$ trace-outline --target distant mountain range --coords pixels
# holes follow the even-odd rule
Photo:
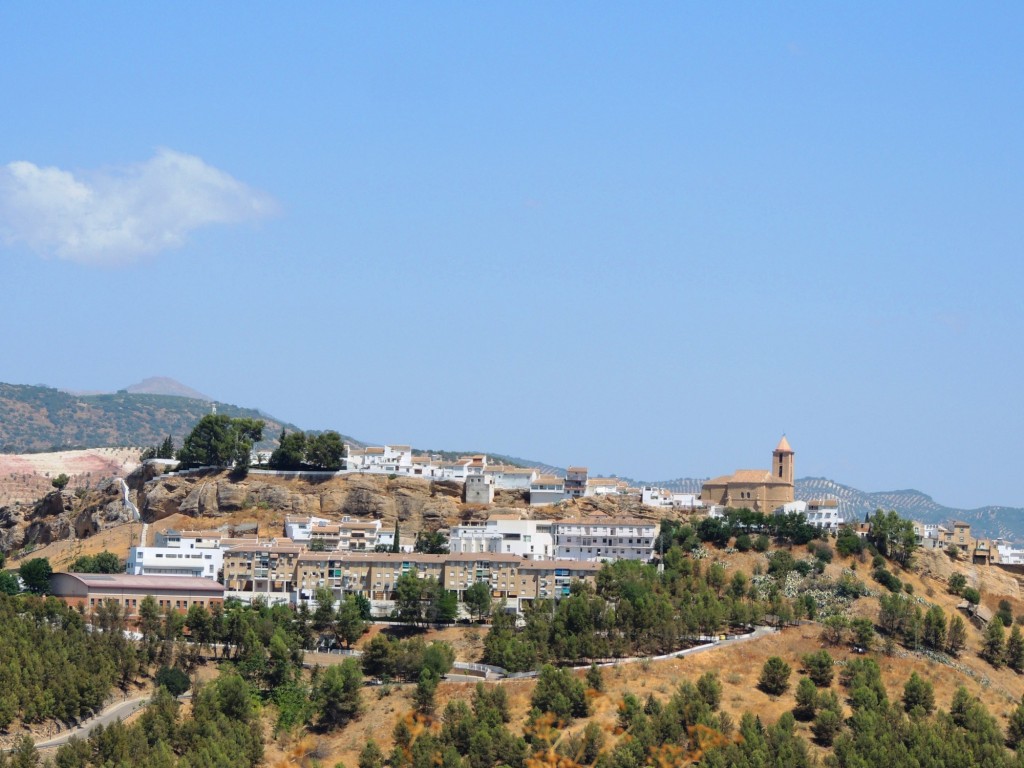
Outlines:
[[[282,429],[297,430],[296,426],[253,409],[222,403],[213,403],[205,399],[167,394],[133,393],[124,390],[111,394],[74,395],[54,388],[0,383],[0,453],[23,453],[109,446],[155,446],[170,434],[178,446],[199,420],[216,406],[217,412],[233,417],[259,418],[266,422],[262,447],[271,447]],[[151,379],[137,386],[156,388]],[[181,390],[194,391],[179,384]]]
[[[170,378],[152,377],[113,394],[75,394],[43,386],[0,384],[0,453],[20,453],[111,446],[154,446],[170,434],[178,445],[201,417],[216,404],[217,412],[234,417],[261,418],[266,422],[264,448],[273,446],[281,429],[296,430],[300,428],[254,409],[213,401],[207,396]],[[942,524],[956,519],[969,522],[977,534],[1024,541],[1024,509],[990,506],[966,510],[942,506],[918,490],[864,492],[822,477],[797,479],[795,493],[797,499],[837,498],[845,520],[860,520],[878,508],[897,510],[901,515],[925,522]],[[641,481],[623,478],[635,486],[654,485],[682,492],[699,493],[703,479],[687,478],[658,481]],[[494,460],[535,467],[547,472],[564,475],[564,468],[533,460],[487,452]],[[345,440],[359,447],[366,443],[344,435]]]
[[[913,489],[876,492],[865,492],[825,478],[808,477],[795,480],[795,495],[797,499],[808,501],[813,499],[834,498],[838,500],[841,514],[848,521],[860,521],[877,509],[896,510],[901,516],[927,523],[946,524],[956,519],[970,523],[975,534],[991,537],[1002,537],[1024,542],[1024,509],[998,506],[988,506],[972,509],[959,509],[940,505],[926,494]],[[699,493],[703,479],[677,478],[672,480],[656,482],[629,481],[634,484],[659,486],[683,493]]]

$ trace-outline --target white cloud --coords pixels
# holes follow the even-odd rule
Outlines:
[[[78,176],[55,167],[41,168],[30,162],[18,161],[0,167],[0,236],[10,245],[24,243],[38,253],[84,264],[105,265],[123,264],[160,251],[181,246],[189,232],[204,225],[232,223],[260,218],[272,214],[277,206],[270,197],[243,184],[222,171],[205,164],[200,158],[162,148],[147,162]]]

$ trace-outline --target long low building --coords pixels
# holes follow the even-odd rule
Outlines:
[[[91,610],[104,601],[113,600],[121,606],[126,616],[130,618],[137,616],[139,606],[145,597],[152,596],[162,612],[169,610],[185,612],[193,605],[200,605],[209,609],[215,603],[223,604],[225,587],[212,579],[183,576],[162,577],[124,574],[53,573],[50,580],[51,593],[71,606],[80,606]]]
[[[532,561],[516,555],[500,553],[463,553],[441,554],[375,552],[296,552],[294,548],[275,547],[260,551],[255,547],[225,552],[225,582],[230,591],[260,594],[272,600],[276,595],[297,603],[312,600],[318,588],[329,588],[339,600],[349,594],[360,595],[376,602],[394,601],[396,583],[404,573],[413,573],[419,578],[435,578],[445,589],[455,592],[461,600],[469,587],[478,582],[487,583],[495,601],[504,600],[509,608],[518,609],[532,600],[556,598],[566,595],[572,581],[579,580],[594,584],[601,564],[596,562],[543,560]]]

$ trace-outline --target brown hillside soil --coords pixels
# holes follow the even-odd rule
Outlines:
[[[0,454],[0,506],[19,501],[26,502],[36,500],[52,489],[51,479],[63,473],[71,478],[68,488],[73,490],[88,484],[95,485],[104,478],[115,476],[125,476],[139,466],[140,449],[110,448],[98,448],[83,450],[26,454]]]

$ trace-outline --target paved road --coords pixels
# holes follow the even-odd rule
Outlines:
[[[108,726],[115,721],[124,719],[144,707],[150,701],[150,696],[146,695],[113,704],[77,727],[46,741],[36,742],[37,749],[53,748],[63,745],[75,736],[84,738],[98,725]]]

